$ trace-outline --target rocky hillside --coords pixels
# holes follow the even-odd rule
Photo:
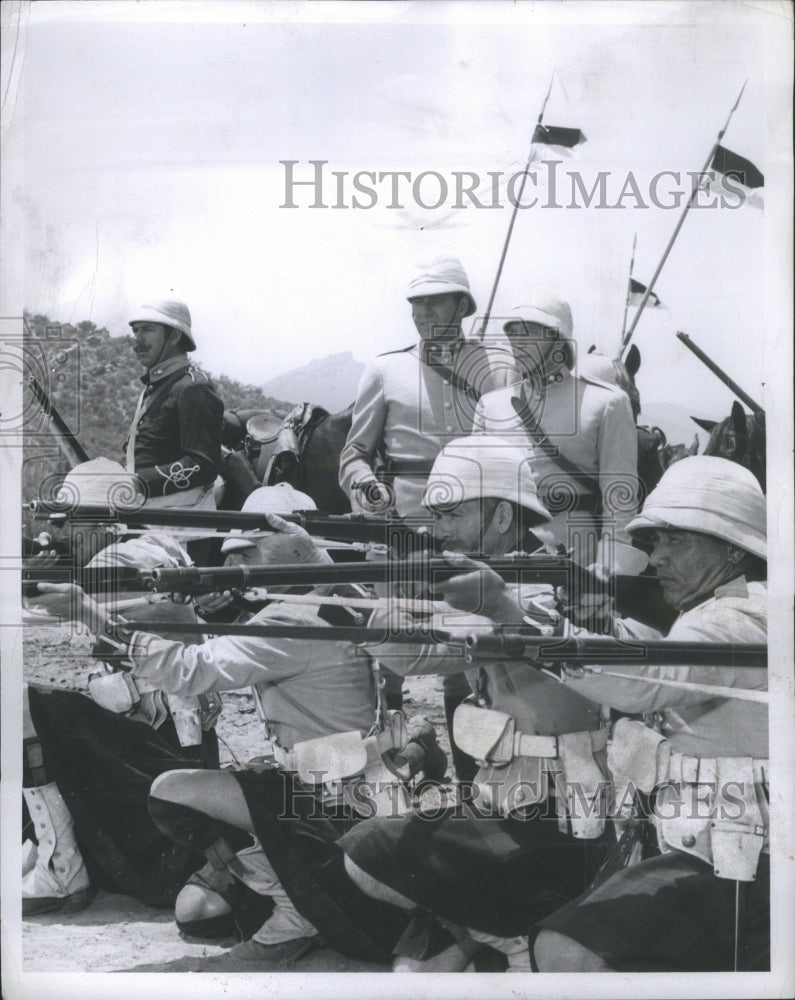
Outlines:
[[[77,437],[90,457],[104,456],[123,461],[122,448],[140,391],[139,368],[131,352],[131,336],[111,337],[107,330],[87,321],[75,325],[58,323],[43,315],[25,314],[25,354],[26,374],[33,375],[49,394],[56,408]],[[68,471],[69,465],[61,454],[32,394],[26,385],[25,392],[26,443],[24,452],[23,491],[25,500],[33,496],[45,476]],[[208,373],[227,409],[263,407],[285,415],[291,405],[266,393],[258,387],[242,384],[225,376]]]

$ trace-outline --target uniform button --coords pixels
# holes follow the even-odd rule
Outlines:
[[[446,428],[446,430],[448,433],[452,433],[454,429],[452,426],[448,425]]]
[[[445,386],[449,386],[450,384],[450,380],[448,379],[444,379],[444,384]]]
[[[696,838],[695,835],[689,834],[682,837],[682,845],[689,848],[694,846],[696,842]]]
[[[448,401],[444,403],[445,408],[450,409],[452,408],[452,403]]]

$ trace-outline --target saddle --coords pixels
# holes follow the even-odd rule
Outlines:
[[[275,448],[264,475],[263,481],[265,485],[274,485],[280,482],[287,481],[297,488],[299,486],[297,473],[301,468],[308,443],[316,427],[329,416],[329,411],[312,403],[305,402],[296,405],[283,421],[277,434]]]

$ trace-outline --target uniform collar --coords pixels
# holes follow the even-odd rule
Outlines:
[[[553,385],[560,384],[571,378],[571,371],[564,365],[554,368],[549,367],[543,379],[539,378],[537,374],[524,375],[522,382],[526,392],[531,392],[541,386],[546,387]]]
[[[418,347],[421,359],[425,364],[434,365],[451,365],[463,343],[463,337],[458,337],[449,341],[420,340]]]
[[[727,596],[734,597],[748,597],[748,583],[746,577],[743,575],[733,579],[724,584],[717,587],[714,592],[714,598]]]
[[[140,379],[146,385],[157,383],[173,373],[182,369],[189,365],[189,361],[185,353],[180,353],[155,366],[147,371]]]

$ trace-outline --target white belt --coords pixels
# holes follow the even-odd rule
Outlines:
[[[709,783],[715,779],[718,758],[701,758],[672,751],[668,771],[668,777],[670,781],[689,783]],[[754,759],[752,760],[753,768],[753,775],[755,783],[767,786],[769,782],[769,759]],[[729,760],[732,758],[721,758],[721,760]]]
[[[558,737],[554,736],[542,736],[515,732],[514,737],[514,755],[544,758],[555,758],[559,757]],[[595,752],[606,749],[608,735],[606,729],[590,731],[591,749]]]

